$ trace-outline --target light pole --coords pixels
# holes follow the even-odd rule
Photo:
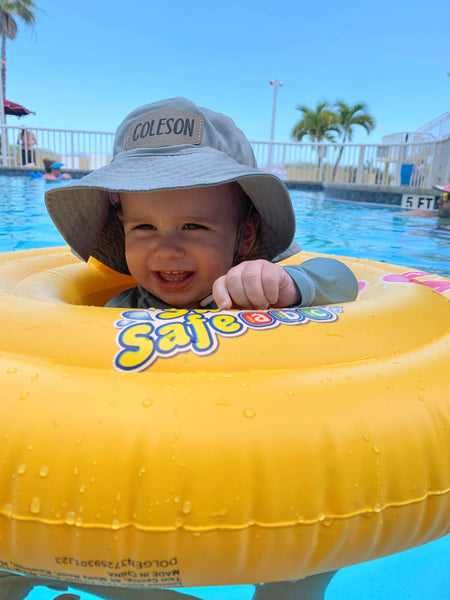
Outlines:
[[[268,164],[269,170],[272,166],[272,152],[273,148],[272,143],[274,138],[275,118],[276,114],[276,110],[277,96],[278,88],[284,85],[279,79],[275,79],[268,82],[274,87],[273,109],[272,114],[271,131],[270,138],[269,157]]]

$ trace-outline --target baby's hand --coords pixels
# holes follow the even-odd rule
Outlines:
[[[245,261],[229,270],[225,275],[220,277],[214,282],[213,289],[214,299],[219,309],[242,308],[265,309],[272,307],[287,307],[299,303],[301,299],[300,294],[293,280],[285,270],[279,265],[271,263],[265,260],[255,260],[253,261]]]

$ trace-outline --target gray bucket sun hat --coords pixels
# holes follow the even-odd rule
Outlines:
[[[111,192],[138,192],[213,186],[236,181],[253,203],[261,218],[259,229],[260,246],[258,254],[247,258],[266,258],[270,260],[289,248],[295,232],[295,219],[289,194],[283,182],[275,175],[257,170],[253,152],[247,139],[230,118],[194,104],[185,98],[174,98],[143,106],[130,113],[117,129],[111,163],[66,186],[49,190],[45,195],[47,210],[60,233],[76,254],[86,261],[91,256],[118,272],[129,274],[126,258],[123,228],[111,202]]]

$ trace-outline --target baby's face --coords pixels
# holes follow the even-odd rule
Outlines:
[[[120,193],[126,248],[126,258],[130,272],[138,283],[152,294],[174,307],[199,308],[201,300],[210,294],[215,280],[227,272],[232,265],[242,213],[238,184],[226,184],[212,187],[183,189],[153,192]]]

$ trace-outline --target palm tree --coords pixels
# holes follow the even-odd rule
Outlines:
[[[339,130],[342,136],[342,144],[343,144],[347,141],[351,142],[353,138],[353,127],[358,125],[364,128],[368,135],[375,127],[375,120],[368,112],[368,106],[364,103],[358,103],[353,106],[349,106],[344,102],[339,100],[334,104],[337,109],[338,123]],[[334,181],[339,163],[341,159],[344,148],[344,144],[341,145],[336,162],[333,169],[332,181]]]
[[[331,131],[340,132],[336,125],[337,119],[337,115],[331,109],[328,102],[324,101],[317,104],[316,110],[300,105],[295,108],[302,112],[303,117],[295,126],[290,137],[298,141],[302,141],[303,137],[308,135],[313,142],[321,142],[324,138],[328,141],[334,141]]]
[[[292,131],[291,137],[298,141],[302,141],[303,137],[308,135],[312,142],[321,142],[325,140],[333,142],[334,140],[332,133],[340,131],[337,125],[337,115],[331,109],[328,102],[324,101],[317,104],[316,109],[311,109],[304,105],[300,105],[295,108],[302,113],[302,118],[294,127]],[[319,175],[321,170],[322,154],[318,146],[318,157]]]
[[[34,25],[36,21],[33,9],[37,8],[36,4],[31,0],[0,0],[0,34],[2,38],[1,57],[1,74],[2,80],[3,98],[5,98],[6,82],[6,38],[14,40],[17,34],[17,24],[13,16],[18,16],[28,26]]]

